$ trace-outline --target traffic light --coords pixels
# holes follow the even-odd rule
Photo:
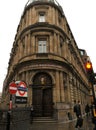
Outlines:
[[[94,76],[94,74],[92,64],[92,63],[88,61],[85,63],[85,67],[88,77],[89,81],[92,82],[93,82]]]
[[[92,63],[88,61],[88,62],[85,63],[85,67],[88,73],[91,71],[92,71]]]

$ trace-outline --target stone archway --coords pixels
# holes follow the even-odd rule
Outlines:
[[[46,73],[42,72],[43,73],[38,73],[33,77],[33,81],[32,90],[33,94],[31,95],[33,95],[32,99],[33,99],[32,101],[34,109],[34,116],[38,116],[38,117],[42,116],[46,117],[47,116],[52,116],[53,109],[53,105],[52,90],[52,80],[51,76]]]

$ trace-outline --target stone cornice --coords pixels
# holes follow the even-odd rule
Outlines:
[[[39,31],[37,30],[42,31],[48,31],[53,32],[54,30],[55,29],[60,32],[68,39],[69,39],[69,38],[65,32],[63,31],[65,30],[61,30],[63,29],[55,25],[50,24],[46,22],[38,22],[32,25],[30,25],[24,29],[23,29],[18,38],[18,39],[25,33],[30,30],[32,32]]]
[[[64,13],[62,7],[59,5],[54,4],[56,3],[50,2],[46,2],[42,1],[44,2],[40,1],[36,1],[34,2],[33,2],[27,6],[25,6],[24,11],[22,17],[23,17],[26,11],[31,8],[39,5],[40,6],[41,5],[48,6],[48,5],[58,9],[58,10],[62,15],[63,17],[64,15]]]

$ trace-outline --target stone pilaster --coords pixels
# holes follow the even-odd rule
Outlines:
[[[59,102],[60,102],[60,79],[59,81],[60,77],[59,79],[59,73],[60,72],[56,71],[56,86],[57,96],[56,101]]]
[[[63,77],[63,72],[60,72],[60,86],[61,94],[60,92],[61,98],[61,102],[64,102],[65,101],[64,90]]]

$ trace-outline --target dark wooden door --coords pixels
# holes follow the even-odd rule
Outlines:
[[[52,88],[48,88],[44,89],[38,87],[38,88],[33,89],[33,100],[34,112],[34,116],[39,116],[37,117],[44,116],[51,116],[52,114],[53,109],[52,108]]]
[[[34,108],[34,116],[51,116],[52,114],[53,109],[52,106],[52,101],[53,103],[52,96],[52,81],[51,76],[46,73],[38,73],[34,76],[33,80],[33,84],[32,88],[33,86],[32,92],[33,90],[33,95],[32,99],[33,99],[32,103]]]
[[[52,106],[52,92],[51,88],[47,88],[49,89],[44,89],[43,92],[42,105],[43,112],[43,116],[52,116],[52,109],[53,111]]]
[[[33,104],[34,112],[34,116],[42,116],[42,92],[40,88],[36,89],[33,89]]]

